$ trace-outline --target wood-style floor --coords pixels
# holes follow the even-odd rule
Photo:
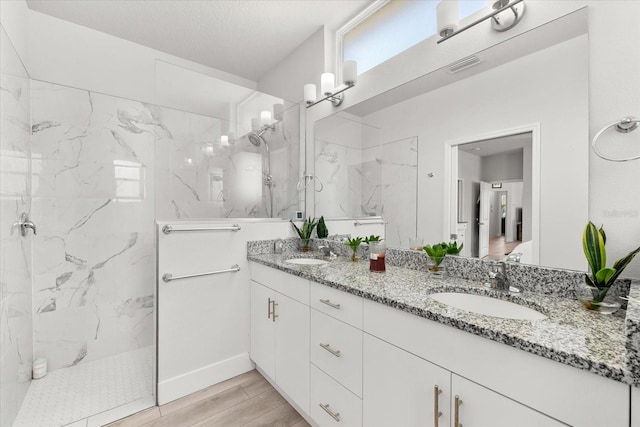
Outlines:
[[[257,371],[254,370],[161,406],[148,409],[108,425],[112,427],[154,427],[158,426],[175,427],[202,426],[239,427],[309,427],[309,425]]]
[[[520,241],[515,241],[507,243],[505,240],[505,236],[500,236],[498,237],[491,237],[489,244],[489,253],[485,259],[498,260],[502,259],[512,251],[514,247],[523,242]]]

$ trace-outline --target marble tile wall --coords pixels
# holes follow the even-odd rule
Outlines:
[[[32,151],[33,219],[40,230],[33,248],[33,271],[34,349],[36,357],[46,357],[52,370],[152,345],[155,284],[155,258],[154,223],[156,219],[268,217],[270,200],[263,182],[263,173],[266,169],[266,148],[253,146],[246,137],[231,140],[228,146],[220,144],[221,124],[219,119],[33,80],[31,91],[32,113]],[[263,136],[270,146],[273,181],[274,216],[288,217],[297,207],[299,111],[296,106],[285,111],[284,119]]]
[[[170,136],[169,128],[159,120],[159,109],[142,103],[32,80],[31,94],[32,122],[32,173],[33,199],[32,218],[39,228],[33,247],[33,310],[34,356],[48,359],[50,371],[152,345],[154,337],[155,252],[154,245],[154,183],[155,141]]]
[[[392,247],[409,248],[409,238],[416,236],[417,194],[417,137],[412,137],[382,144],[378,147],[364,149],[362,153],[362,215],[367,216],[381,215],[387,221],[385,239],[388,246]]]
[[[0,61],[0,332],[0,427],[11,426],[15,418],[30,384],[32,359],[31,266],[31,234],[23,238],[13,225],[22,213],[31,211],[29,172],[30,106],[30,80],[3,28],[0,34],[2,47]]]
[[[156,200],[157,217],[162,220],[199,218],[239,218],[254,217],[263,218],[271,216],[269,189],[263,183],[267,168],[267,155],[265,146],[256,147],[251,144],[245,135],[237,138],[231,138],[228,146],[223,146],[220,142],[222,124],[219,119],[158,107],[159,117],[170,131],[169,135],[158,138],[156,180],[159,189]],[[271,174],[273,178],[273,217],[290,218],[293,211],[298,209],[297,191],[299,136],[299,109],[295,106],[286,110],[282,121],[276,124],[276,131],[267,131],[263,136],[269,146],[271,158]]]
[[[416,234],[417,150],[417,137],[413,137],[381,144],[371,141],[371,136],[364,137],[368,128],[360,124],[356,125],[363,127],[359,136],[355,136],[357,146],[352,139],[347,143],[340,141],[336,142],[319,138],[331,138],[331,134],[316,136],[315,174],[324,182],[324,189],[316,194],[316,216],[323,215],[327,218],[352,217],[381,216],[387,220],[386,233],[387,245],[394,247],[408,247],[410,238]]]

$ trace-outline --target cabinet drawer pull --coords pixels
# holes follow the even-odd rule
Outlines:
[[[462,427],[462,426],[459,421],[459,408],[460,406],[463,402],[458,395],[455,396],[454,411],[454,427]]]
[[[329,404],[324,404],[320,403],[319,406],[332,417],[335,421],[339,422],[340,420],[340,413],[338,412],[334,412],[329,409]]]
[[[336,357],[341,357],[341,353],[340,350],[335,350],[330,347],[330,344],[326,344],[320,343],[319,345],[324,349]]]
[[[442,392],[438,385],[434,385],[434,427],[438,427],[439,425],[439,418],[442,414],[442,413],[439,409],[439,396]]]
[[[331,307],[336,309],[340,309],[340,304],[335,304],[330,301],[331,300],[325,299],[320,299],[319,301],[322,303],[327,305]]]

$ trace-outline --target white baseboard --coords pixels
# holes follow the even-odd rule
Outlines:
[[[248,353],[243,353],[233,357],[163,381],[158,383],[158,391],[157,395],[158,405],[162,405],[236,376],[254,369],[255,365],[250,359]]]

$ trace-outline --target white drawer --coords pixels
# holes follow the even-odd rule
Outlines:
[[[311,310],[311,362],[331,376],[358,396],[362,397],[362,346],[363,338],[362,331],[315,310]]]
[[[254,262],[249,262],[251,278],[254,281],[270,288],[304,304],[309,306],[309,281],[288,273]]]
[[[313,420],[320,427],[362,427],[362,400],[327,375],[316,367],[311,364],[311,390],[310,413]]]
[[[310,299],[310,306],[328,315],[351,325],[359,329],[362,329],[363,298],[350,294],[331,287],[311,282]]]

